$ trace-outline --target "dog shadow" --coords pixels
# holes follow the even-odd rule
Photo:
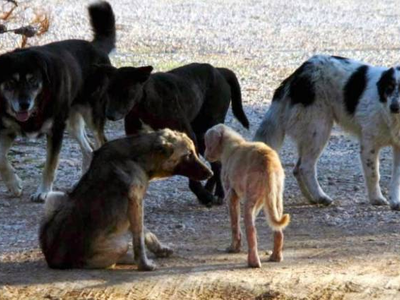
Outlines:
[[[93,285],[88,284],[92,288],[103,288],[126,283],[138,283],[145,280],[167,276],[181,275],[201,273],[212,271],[221,271],[244,270],[248,267],[244,261],[240,263],[198,263],[194,265],[186,266],[173,266],[163,267],[164,263],[168,261],[169,266],[181,258],[170,258],[153,260],[159,265],[157,270],[150,272],[139,272],[136,265],[118,265],[111,269],[78,269],[58,270],[48,268],[44,259],[38,259],[33,261],[19,262],[0,262],[0,286],[17,286],[38,285],[64,283],[75,283],[81,281],[94,281]]]

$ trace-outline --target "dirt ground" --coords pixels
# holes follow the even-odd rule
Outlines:
[[[0,182],[0,299],[282,299],[400,299],[400,214],[385,207],[374,207],[368,204],[359,163],[357,142],[336,128],[319,164],[319,179],[326,192],[335,199],[335,205],[325,208],[309,205],[301,194],[292,174],[297,152],[288,140],[280,153],[286,171],[285,208],[293,220],[286,231],[283,263],[268,263],[266,251],[272,248],[272,237],[262,214],[257,221],[259,247],[262,252],[262,269],[246,268],[246,243],[240,254],[228,254],[223,251],[230,242],[229,218],[226,206],[207,208],[200,206],[188,189],[186,179],[178,178],[153,182],[146,197],[146,225],[176,251],[171,258],[155,259],[159,269],[149,273],[138,272],[134,266],[118,267],[112,270],[93,271],[79,270],[60,271],[48,269],[38,247],[37,230],[44,205],[29,202],[29,195],[37,188],[45,158],[45,142],[18,139],[10,154],[14,167],[24,182],[25,189],[21,198],[11,197]],[[116,65],[153,65],[156,70],[165,70],[194,61],[207,62],[235,70],[241,81],[245,109],[253,127],[247,133],[229,113],[227,123],[251,139],[270,102],[273,89],[305,59],[316,53],[336,54],[387,66],[399,63],[400,43],[400,7],[396,1],[326,0],[287,1],[273,0],[212,0],[198,1],[178,0],[110,1],[115,10],[118,26],[118,48],[112,59]],[[91,38],[85,7],[88,1],[51,1],[30,1],[37,7],[43,6],[53,13],[50,33],[31,43],[42,43],[69,38]],[[79,178],[81,155],[76,142],[67,137],[64,143],[55,189],[68,190]],[[386,194],[391,172],[391,149],[384,149],[381,156],[381,184]],[[16,46],[14,36],[0,35],[0,47],[3,52]],[[122,123],[114,123],[107,126],[107,134],[111,139],[123,135]]]

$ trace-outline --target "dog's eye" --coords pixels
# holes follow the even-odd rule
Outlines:
[[[394,91],[395,87],[393,84],[389,84],[387,87],[387,92],[392,93],[390,92]]]
[[[9,80],[5,82],[5,87],[7,90],[11,90],[15,88],[17,84],[16,80],[12,79]]]

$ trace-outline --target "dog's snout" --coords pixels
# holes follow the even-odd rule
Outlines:
[[[399,113],[400,111],[400,107],[398,103],[392,103],[390,106],[390,111],[393,113]]]
[[[117,120],[116,116],[111,114],[107,114],[107,119],[111,121],[116,121]]]
[[[19,103],[19,107],[21,111],[27,111],[30,107],[30,101],[20,101]]]
[[[113,112],[106,112],[106,116],[108,120],[112,121],[116,121],[121,119],[124,118],[124,115],[119,113]]]

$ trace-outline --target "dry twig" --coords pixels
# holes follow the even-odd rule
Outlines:
[[[36,36],[40,36],[47,32],[50,26],[50,18],[48,13],[42,11],[40,12],[35,12],[35,17],[29,25],[18,27],[19,28],[8,29],[5,24],[0,24],[0,34],[9,33],[7,32],[12,32],[16,34],[21,35],[22,38],[21,45],[22,48],[26,46],[29,38]],[[7,3],[5,4],[10,3],[12,7],[7,9],[3,7],[4,13],[0,14],[0,19],[4,21],[8,21],[15,18],[15,8],[20,7],[17,2],[18,1],[12,0],[2,0]],[[27,10],[26,6],[23,10]]]

